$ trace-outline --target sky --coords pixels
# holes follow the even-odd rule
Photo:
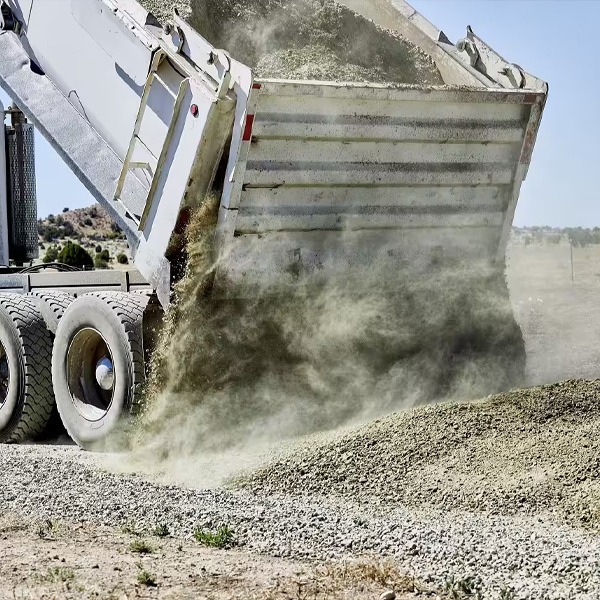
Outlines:
[[[531,73],[547,81],[550,88],[549,96],[528,175],[523,185],[514,224],[518,226],[546,225],[560,227],[584,226],[589,227],[600,226],[600,194],[596,180],[600,173],[600,75],[600,66],[595,62],[597,30],[600,23],[600,0],[412,0],[411,4],[454,42],[465,35],[467,25],[471,25],[475,33],[509,61],[517,63]],[[73,208],[87,206],[95,201],[41,136],[37,134],[36,163],[39,216],[60,212],[65,207]],[[9,98],[0,91],[0,100],[7,106]]]

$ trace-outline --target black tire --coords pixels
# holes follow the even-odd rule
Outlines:
[[[37,438],[45,429],[49,420],[54,402],[51,373],[52,338],[41,315],[34,302],[29,297],[13,294],[0,294],[0,339],[7,377],[1,387],[0,404],[0,443],[16,443]]]
[[[33,300],[45,321],[48,328],[52,334],[55,334],[60,320],[68,306],[75,300],[74,296],[65,292],[58,291],[36,290],[28,294]]]
[[[63,423],[71,438],[79,445],[86,448],[96,446],[115,430],[122,418],[129,416],[141,392],[145,379],[143,337],[143,317],[148,298],[141,295],[118,292],[94,292],[80,296],[68,307],[60,321],[56,333],[52,358],[52,374],[57,407]],[[110,359],[114,376],[111,389],[102,388],[96,377],[96,366],[101,359]]]
[[[53,340],[59,322],[63,315],[66,309],[75,299],[73,295],[62,291],[46,290],[35,290],[26,295],[34,301],[44,320],[48,329],[51,332]],[[38,441],[42,441],[47,442],[62,439],[66,436],[66,430],[63,424],[55,402],[54,402],[49,420],[47,425],[43,432],[37,437]]]

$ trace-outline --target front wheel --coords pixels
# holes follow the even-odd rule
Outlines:
[[[138,399],[145,379],[143,339],[143,324],[144,312],[148,299],[142,296],[120,292],[95,292],[78,297],[66,310],[57,327],[52,358],[52,375],[57,407],[66,430],[75,442],[82,447],[91,447],[106,439],[110,433],[114,432],[122,418],[129,416],[135,403]]]

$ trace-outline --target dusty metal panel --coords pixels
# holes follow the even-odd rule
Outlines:
[[[349,268],[352,261],[388,261],[391,269],[412,261],[411,270],[428,265],[428,246],[436,259],[493,262],[497,257],[503,228],[507,220],[515,181],[527,141],[531,115],[543,94],[530,90],[493,90],[451,87],[419,89],[412,86],[348,85],[266,81],[257,82],[248,112],[246,141],[237,159],[244,177],[238,197],[231,197],[221,212],[221,223],[227,222],[230,238],[221,248],[223,265],[218,272],[218,282],[247,282],[259,277],[261,264],[274,282],[278,272],[284,281],[299,260],[303,271]],[[335,251],[329,251],[324,240],[334,240]]]

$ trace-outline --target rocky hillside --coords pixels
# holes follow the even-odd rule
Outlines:
[[[102,259],[95,260],[97,268],[114,268],[128,264],[131,258],[130,251],[125,236],[116,223],[112,221],[105,210],[99,204],[90,207],[71,210],[64,208],[61,214],[51,215],[38,220],[38,228],[40,248],[40,261],[53,262],[55,253],[59,252],[68,241],[79,243],[93,258],[102,253]],[[117,261],[117,257],[123,254],[127,256],[127,263],[121,258],[121,262]]]

